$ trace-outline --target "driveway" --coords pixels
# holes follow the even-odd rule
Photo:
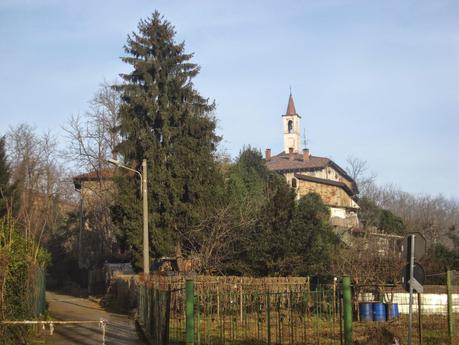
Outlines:
[[[126,315],[111,313],[104,310],[96,303],[87,299],[51,292],[47,292],[46,297],[49,307],[49,313],[52,319],[57,320],[79,320],[91,320],[98,321],[102,319],[107,320],[105,345],[130,345],[145,344],[138,337],[133,319]],[[87,324],[75,325],[54,325],[54,335],[45,337],[45,344],[50,345],[102,345],[102,330],[99,324]]]

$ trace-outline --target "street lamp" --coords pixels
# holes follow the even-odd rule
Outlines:
[[[147,186],[147,160],[143,158],[142,165],[142,173],[136,170],[123,165],[120,161],[111,158],[106,161],[115,165],[120,168],[121,168],[137,173],[140,178],[143,203],[143,269],[145,277],[149,274],[149,249],[148,226],[148,209]]]

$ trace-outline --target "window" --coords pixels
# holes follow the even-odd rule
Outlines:
[[[294,121],[290,120],[288,122],[288,133],[293,133],[293,122]]]
[[[291,183],[292,188],[296,188],[297,186],[297,182],[296,178],[292,178]]]

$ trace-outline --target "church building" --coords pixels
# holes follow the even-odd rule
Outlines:
[[[276,155],[271,155],[271,149],[266,149],[265,163],[268,169],[284,175],[289,185],[296,190],[297,196],[299,198],[311,192],[319,194],[325,204],[329,207],[331,216],[331,224],[337,227],[350,229],[359,226],[357,214],[359,207],[357,201],[358,188],[355,181],[339,166],[329,158],[312,155],[307,147],[301,150],[301,130],[300,123],[301,117],[296,111],[293,98],[290,93],[286,114],[282,115],[284,146],[283,151]]]

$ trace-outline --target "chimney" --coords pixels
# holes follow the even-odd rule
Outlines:
[[[267,162],[269,162],[271,159],[271,149],[269,148],[268,147],[265,151],[265,157]]]
[[[289,155],[288,153],[289,157],[289,160],[294,160],[294,152],[292,147],[290,147],[289,150]]]
[[[309,160],[310,155],[309,151],[310,150],[306,148],[304,149],[303,150],[303,161],[305,161]]]

